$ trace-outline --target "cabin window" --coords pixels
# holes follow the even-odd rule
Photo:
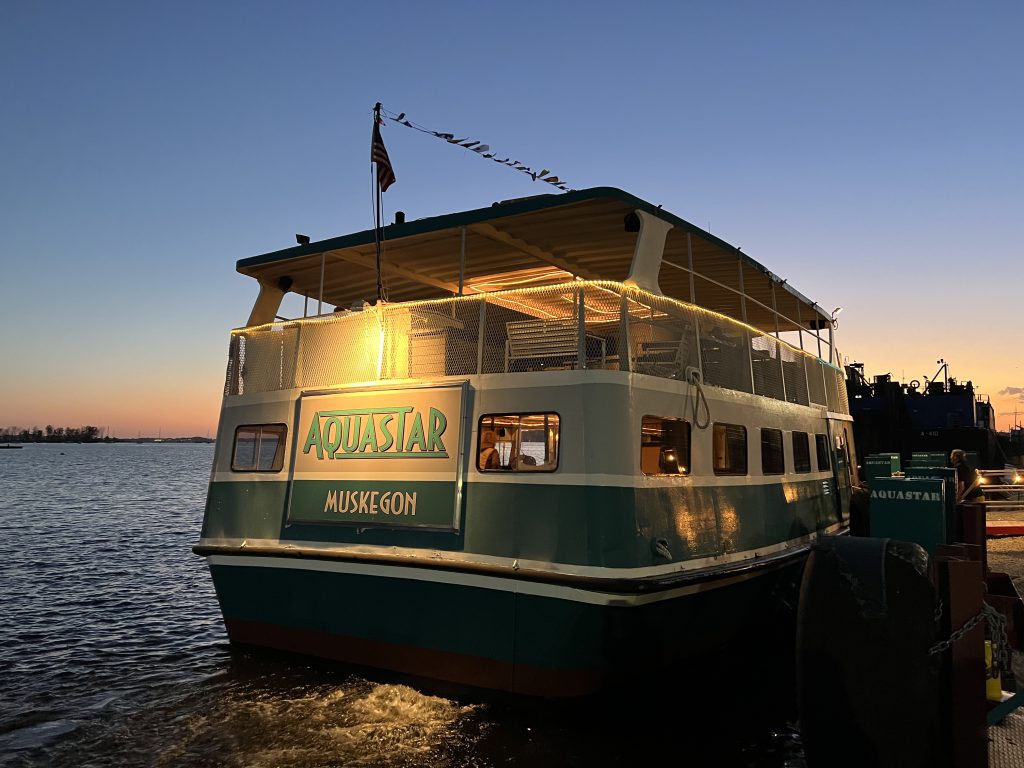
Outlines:
[[[266,425],[246,425],[236,428],[231,467],[233,471],[254,472],[279,472],[283,467],[285,439],[288,428],[283,424],[268,424]]]
[[[642,420],[641,435],[641,468],[644,475],[658,476],[690,474],[690,455],[691,425],[684,420],[651,416],[644,416]]]
[[[826,471],[831,468],[829,456],[829,447],[826,435],[820,434],[815,434],[818,468],[819,471]]]
[[[746,427],[739,425],[715,423],[713,429],[713,472],[718,475],[745,475],[747,471],[747,446]]]
[[[557,469],[559,439],[560,417],[553,413],[533,414],[494,414],[481,416],[478,427],[477,467],[480,472],[552,472]]]
[[[784,474],[785,468],[782,431],[778,429],[761,428],[761,445],[762,471],[764,475],[775,474]]]
[[[794,471],[798,473],[805,473],[811,471],[811,464],[809,444],[809,437],[807,433],[794,431],[792,434],[792,441],[794,460]]]

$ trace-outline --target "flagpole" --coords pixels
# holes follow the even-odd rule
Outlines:
[[[376,255],[377,293],[377,304],[381,304],[383,297],[381,263],[381,220],[382,198],[380,179],[379,174],[374,174],[376,192],[375,197],[375,233]],[[381,121],[380,112],[382,106],[379,101],[374,108],[374,131],[377,131]]]

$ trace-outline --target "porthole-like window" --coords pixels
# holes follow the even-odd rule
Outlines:
[[[827,436],[823,434],[815,434],[818,468],[819,471],[826,471],[831,469],[831,465],[829,455],[829,448]]]
[[[641,469],[644,474],[652,476],[685,475],[690,473],[690,449],[691,431],[690,424],[684,420],[649,416],[644,416],[642,420],[641,433]]]
[[[240,472],[278,472],[283,468],[284,450],[287,428],[284,424],[240,425],[235,432],[231,469]]]
[[[798,473],[806,473],[811,471],[811,464],[809,444],[809,437],[807,433],[794,431],[792,434],[792,441],[794,460],[794,471]]]
[[[715,423],[713,429],[713,472],[718,475],[747,475],[747,445],[746,428],[741,425]]]
[[[782,431],[778,429],[762,428],[761,433],[761,445],[762,471],[764,475],[775,474],[784,474],[785,468]]]
[[[552,472],[557,469],[558,463],[560,417],[553,413],[534,414],[490,414],[481,417],[478,426],[477,468],[483,472]]]

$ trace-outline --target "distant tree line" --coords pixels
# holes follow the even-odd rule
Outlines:
[[[48,425],[42,429],[38,427],[26,428],[15,426],[7,426],[0,429],[0,442],[43,443],[60,443],[77,442],[85,443],[107,441],[111,439],[105,435],[105,429],[99,427],[88,425],[76,427],[55,427]]]

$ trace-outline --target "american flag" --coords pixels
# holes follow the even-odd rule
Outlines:
[[[377,179],[381,192],[385,192],[396,180],[394,172],[386,149],[381,136],[379,128],[379,123],[375,122],[373,130],[373,136],[371,148],[371,162],[377,164]]]

